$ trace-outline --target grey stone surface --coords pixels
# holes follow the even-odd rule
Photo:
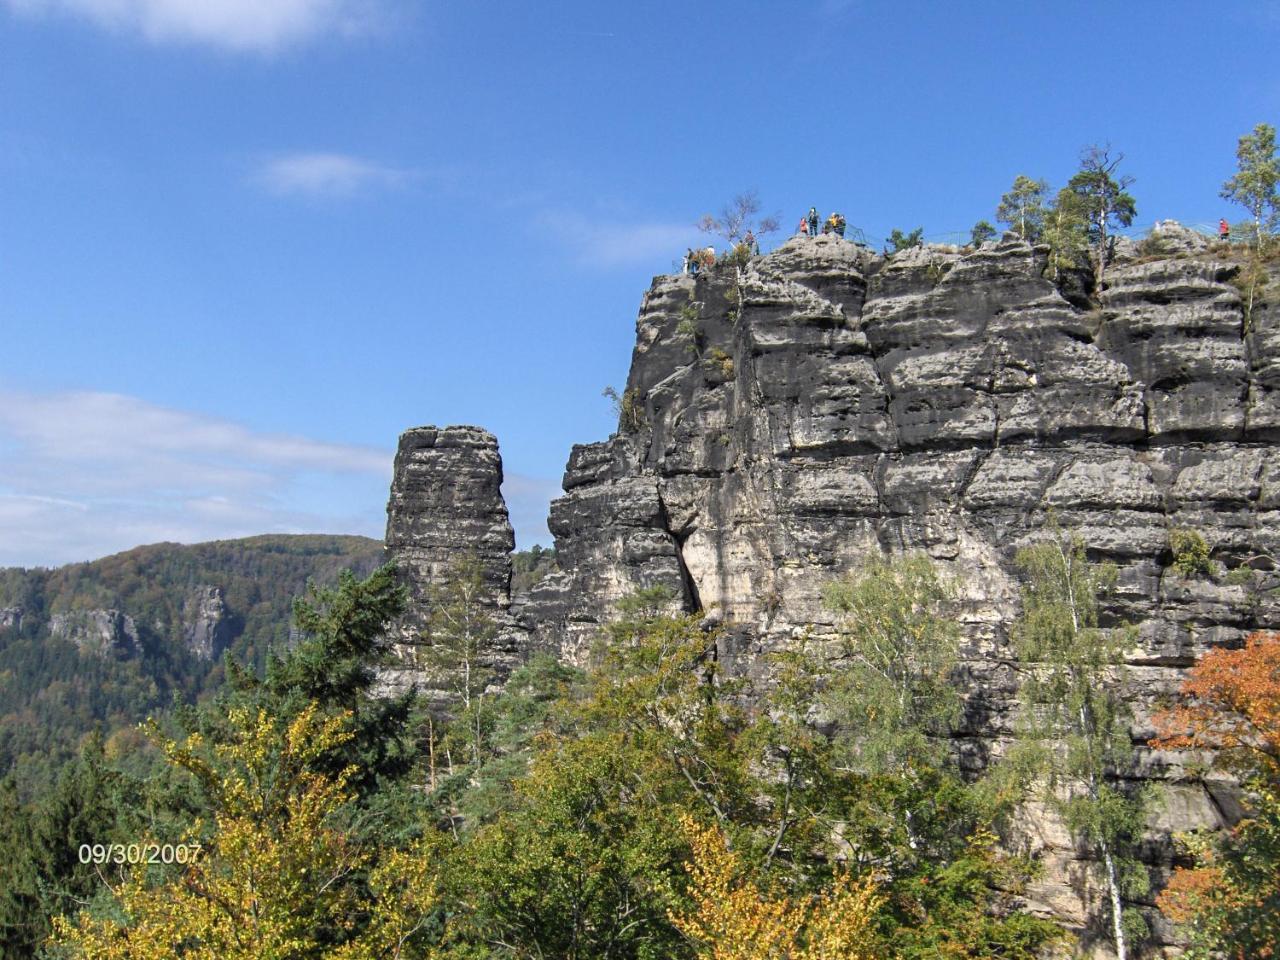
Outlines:
[[[219,586],[204,585],[194,588],[188,596],[184,606],[182,622],[183,636],[188,649],[201,659],[212,660],[220,657],[232,637],[232,626],[229,620],[223,589]]]
[[[740,270],[723,264],[697,277],[657,277],[643,301],[627,388],[644,414],[606,442],[574,447],[550,520],[563,570],[534,630],[571,660],[615,613],[617,599],[638,588],[664,583],[690,608],[712,609],[744,635],[736,669],[753,670],[762,651],[786,645],[802,628],[831,629],[819,599],[823,583],[851,571],[870,550],[923,550],[961,580],[968,647],[960,676],[970,702],[961,751],[973,764],[1002,752],[1018,708],[1007,630],[1019,611],[1015,550],[1040,536],[1049,512],[1086,542],[1092,558],[1117,563],[1121,579],[1105,615],[1139,627],[1124,681],[1135,711],[1135,740],[1146,742],[1155,701],[1175,690],[1187,667],[1210,646],[1239,643],[1248,631],[1276,621],[1277,603],[1266,591],[1276,576],[1260,569],[1247,587],[1181,577],[1172,569],[1167,537],[1175,526],[1194,527],[1205,536],[1222,573],[1252,557],[1261,569],[1280,551],[1280,455],[1275,451],[1280,325],[1264,305],[1246,328],[1233,264],[1216,260],[1194,232],[1168,223],[1160,228],[1160,258],[1123,245],[1092,305],[1052,282],[1046,250],[1007,237],[973,251],[925,246],[884,258],[832,236],[792,239]],[[1151,825],[1150,862],[1157,878],[1169,869],[1172,831],[1229,822],[1231,786],[1191,780],[1179,759],[1140,748],[1140,769],[1163,785],[1168,801]],[[1031,818],[1050,866],[1032,898],[1070,925],[1083,929],[1097,902],[1081,879],[1086,863],[1044,811]]]
[[[402,437],[389,509],[387,552],[402,563],[415,603],[402,637],[421,622],[429,589],[461,546],[481,556],[503,634],[494,662],[511,663],[541,648],[579,662],[624,595],[664,584],[682,608],[708,611],[735,632],[727,666],[742,673],[763,670],[762,653],[835,628],[820,600],[822,587],[875,551],[924,551],[959,581],[966,653],[956,677],[968,701],[956,749],[971,770],[1004,753],[1015,726],[1018,680],[1007,633],[1020,608],[1015,551],[1042,536],[1048,516],[1083,538],[1091,557],[1118,565],[1118,587],[1103,611],[1108,622],[1132,622],[1138,638],[1120,680],[1134,710],[1139,775],[1159,784],[1164,800],[1151,820],[1145,855],[1157,885],[1171,869],[1174,831],[1231,824],[1241,813],[1230,781],[1197,779],[1182,756],[1147,749],[1153,710],[1204,651],[1280,621],[1280,451],[1280,319],[1261,303],[1246,322],[1234,264],[1220,261],[1196,233],[1163,223],[1156,244],[1122,244],[1093,301],[1091,277],[1072,274],[1053,281],[1047,251],[1009,235],[973,250],[925,245],[885,258],[832,235],[793,238],[740,269],[724,263],[695,277],[656,277],[641,305],[627,391],[637,410],[608,441],[574,446],[549,520],[561,569],[516,599],[509,598],[511,531],[500,495],[501,465],[493,436],[475,428],[419,428]],[[1046,810],[1032,806],[1024,821],[1047,870],[1028,896],[1031,906],[1082,932],[1095,922],[1099,897],[1087,857]],[[1187,580],[1172,568],[1168,537],[1175,527],[1195,527],[1210,544],[1219,577]],[[1172,932],[1147,901],[1139,903],[1156,931],[1155,951],[1176,950]],[[1226,583],[1221,574],[1247,565],[1243,582]]]
[[[139,636],[137,627],[133,618],[115,609],[92,609],[88,610],[53,614],[49,621],[49,632],[51,637],[71,642],[81,649],[97,654],[124,657],[135,655],[139,646]]]
[[[402,665],[381,675],[384,690],[401,690],[414,683],[443,703],[450,697],[423,665],[418,649],[430,643],[428,629],[431,617],[433,589],[446,584],[454,575],[458,561],[473,557],[481,566],[484,584],[477,607],[498,626],[497,635],[484,654],[485,664],[503,674],[521,659],[529,642],[528,633],[510,617],[511,554],[515,539],[501,491],[503,472],[497,441],[490,432],[473,426],[421,427],[408,430],[400,437],[389,501],[385,545],[388,560],[394,561],[410,598],[406,614],[392,631],[402,655]]]

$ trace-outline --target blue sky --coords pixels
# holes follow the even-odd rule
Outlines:
[[[400,431],[417,424],[479,423],[499,435],[520,545],[549,541],[543,522],[571,445],[606,438],[614,424],[602,387],[624,383],[641,294],[698,235],[689,225],[735,193],[752,188],[790,226],[809,205],[839,210],[872,237],[922,225],[927,236],[969,229],[1021,172],[1064,183],[1084,145],[1107,140],[1125,154],[1141,225],[1169,217],[1197,223],[1238,215],[1217,194],[1234,167],[1235,140],[1259,122],[1280,122],[1280,3],[1126,3],[721,2],[604,4],[368,0],[0,0],[0,566],[78,561],[154,540],[191,541],[272,531],[381,533],[394,444]]]

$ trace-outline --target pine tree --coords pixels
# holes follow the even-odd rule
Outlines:
[[[1097,283],[1101,285],[1111,253],[1112,234],[1117,227],[1130,226],[1136,213],[1135,201],[1127,191],[1134,181],[1133,177],[1115,173],[1125,156],[1121,153],[1112,158],[1109,145],[1086,147],[1082,154],[1080,170],[1068,182],[1066,189],[1076,200],[1080,214],[1087,224],[1087,233],[1093,252]]]
[[[1020,174],[1015,179],[1011,189],[1002,196],[996,211],[997,222],[1006,224],[1024,240],[1035,243],[1040,239],[1043,231],[1046,211],[1045,204],[1048,186],[1044,180],[1035,180]]]

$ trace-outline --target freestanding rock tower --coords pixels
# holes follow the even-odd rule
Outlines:
[[[512,661],[510,621],[505,613],[510,603],[511,555],[515,539],[501,491],[503,472],[496,437],[475,426],[423,427],[410,429],[400,437],[389,501],[386,546],[387,559],[395,562],[410,595],[407,612],[395,629],[395,636],[407,654],[420,643],[430,615],[430,591],[448,580],[457,561],[471,555],[481,564],[485,586],[480,602],[503,634],[490,654],[494,665],[501,667]],[[431,683],[409,664],[403,670],[389,672],[387,678],[393,687],[416,681],[429,687]]]

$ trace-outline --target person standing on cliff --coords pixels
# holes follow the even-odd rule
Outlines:
[[[1225,218],[1221,218],[1218,227],[1218,235],[1221,242],[1229,242],[1230,234],[1230,228]]]
[[[818,234],[819,216],[816,207],[811,206],[807,215],[808,235],[815,238]]]
[[[807,216],[802,215],[796,233],[799,235],[808,235],[808,223]]]

